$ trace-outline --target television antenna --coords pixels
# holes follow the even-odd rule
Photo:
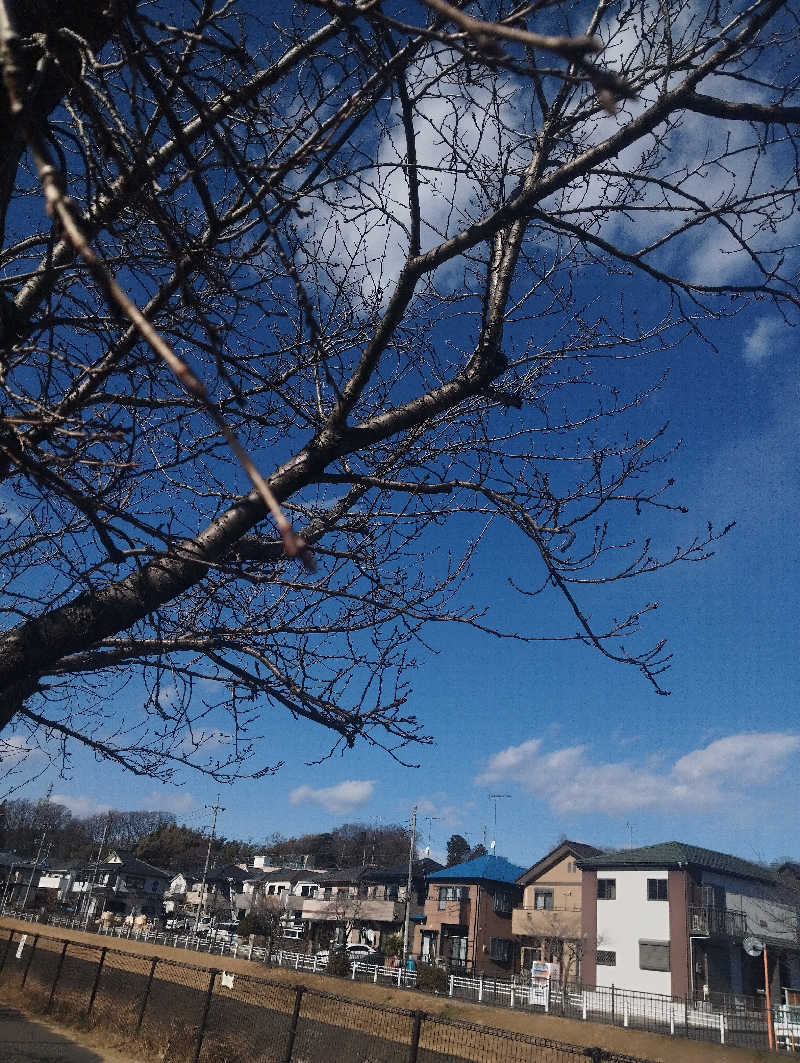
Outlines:
[[[423,817],[428,826],[427,833],[427,839],[426,856],[430,856],[431,834],[432,821],[441,821],[442,817],[427,815]]]
[[[494,811],[493,815],[494,829],[494,837],[490,847],[493,851],[496,847],[497,829],[497,802],[502,799],[510,799],[512,795],[505,793],[488,794],[489,801],[494,803]]]

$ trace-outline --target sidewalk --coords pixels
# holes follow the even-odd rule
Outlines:
[[[68,1036],[60,1032],[56,1026],[29,1018],[15,1008],[0,1003],[0,1059],[5,1063],[128,1063],[131,1059],[114,1051],[87,1047],[73,1039],[80,1036],[72,1033]]]

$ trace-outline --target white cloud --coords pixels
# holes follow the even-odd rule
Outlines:
[[[38,747],[27,742],[21,735],[10,735],[9,737],[0,739],[0,769],[10,769],[31,758],[44,759],[44,754]]]
[[[168,709],[177,704],[179,697],[178,691],[175,684],[167,684],[160,687],[158,695],[158,702],[161,707]]]
[[[198,806],[194,795],[187,791],[166,792],[154,790],[140,798],[136,798],[135,803],[137,807],[150,811],[157,811],[170,812],[176,814],[182,814],[192,811]]]
[[[449,803],[447,796],[443,793],[436,793],[428,797],[421,797],[417,799],[418,825],[418,831],[420,839],[424,828],[427,838],[428,818],[439,825],[438,829],[455,828],[464,822],[465,813],[473,806],[474,802]]]
[[[63,805],[76,817],[83,818],[98,814],[102,814],[112,809],[112,805],[102,802],[98,802],[91,798],[80,795],[70,795],[54,793],[50,796],[53,803]]]
[[[476,781],[480,784],[518,782],[525,790],[544,801],[558,814],[602,811],[613,814],[651,807],[665,811],[719,807],[737,799],[743,789],[769,785],[800,751],[800,734],[787,732],[739,733],[720,739],[681,757],[671,765],[623,761],[595,762],[583,744],[544,752],[541,739],[532,739],[494,754]]]
[[[333,813],[349,812],[365,804],[372,798],[374,791],[374,782],[370,780],[346,780],[331,787],[316,789],[309,786],[300,786],[290,791],[289,800],[291,805],[318,804]]]
[[[503,159],[512,170],[526,121],[525,86],[502,74],[492,88],[476,83],[467,89],[444,73],[450,54],[435,45],[409,72],[412,94],[417,92],[414,127],[418,169],[422,251],[428,250],[470,223],[490,207],[489,191],[496,194],[501,172],[498,161]],[[302,206],[309,214],[306,243],[311,262],[324,261],[337,282],[359,284],[366,299],[381,297],[397,279],[407,256],[410,223],[409,194],[405,168],[406,140],[399,114],[394,114],[385,128],[376,132],[373,165],[362,173],[357,187],[351,180],[326,190],[325,198],[303,200]],[[449,268],[442,267],[436,278],[441,283]],[[454,265],[452,279],[464,280]]]
[[[745,339],[743,353],[744,361],[751,365],[756,365],[764,361],[771,356],[777,347],[781,347],[787,338],[788,328],[782,319],[774,317],[764,317],[759,320],[755,326],[748,334]]]
[[[771,776],[785,766],[785,761],[800,750],[800,735],[780,732],[768,732],[759,734],[739,734],[716,740],[706,747],[692,752],[682,757],[674,764],[673,771],[677,776],[693,783],[705,779],[735,779],[738,783],[758,784],[769,780]]]

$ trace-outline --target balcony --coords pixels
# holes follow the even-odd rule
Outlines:
[[[689,928],[690,934],[705,935],[712,937],[743,938],[747,934],[746,915],[742,912],[738,912],[711,906],[690,906],[688,910]]]
[[[380,922],[394,924],[403,922],[405,915],[405,903],[401,901],[372,898],[348,897],[326,899],[316,898],[304,898],[302,908],[302,919],[312,921],[329,921]],[[412,905],[412,914],[420,910],[419,905]]]
[[[512,913],[512,934],[516,935],[543,938],[556,938],[570,940],[581,938],[582,930],[581,924],[582,916],[581,908],[558,909],[515,908]]]

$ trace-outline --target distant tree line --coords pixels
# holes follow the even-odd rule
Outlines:
[[[141,839],[135,849],[135,856],[164,869],[191,870],[202,868],[208,848],[208,835],[202,831],[176,824],[173,820],[163,824]],[[223,837],[215,837],[211,846],[211,867],[219,867],[231,864],[251,863],[254,854],[257,850],[251,843]]]
[[[0,802],[0,850],[10,850],[25,858],[34,858],[44,838],[43,855],[50,862],[94,859],[105,835],[105,851],[116,848],[132,851],[136,856],[161,868],[191,870],[202,867],[208,847],[208,833],[178,823],[174,814],[158,811],[113,811],[82,817],[74,815],[65,805],[53,800],[49,794],[39,799],[11,799]],[[290,837],[275,833],[262,845],[233,838],[215,837],[211,850],[211,864],[218,867],[233,863],[251,863],[255,854],[260,853],[276,864],[299,862],[318,868],[337,868],[366,864],[396,866],[407,862],[410,841],[408,828],[394,823],[375,826],[363,823],[344,823],[331,831]]]
[[[66,806],[50,799],[49,795],[37,800],[11,799],[0,802],[0,850],[8,850],[26,858],[35,856],[42,845],[42,854],[51,863],[66,860],[87,860],[95,857],[105,835],[105,849],[115,848],[135,851],[145,839],[165,828],[175,824],[175,817],[171,813],[145,810],[115,811],[82,817],[74,815]]]
[[[329,832],[303,834],[297,837],[285,837],[275,832],[267,841],[264,853],[275,864],[308,859],[308,865],[318,868],[339,868],[373,864],[388,867],[404,864],[408,859],[410,842],[409,829],[402,824],[385,824],[375,825],[355,822],[343,824]]]

